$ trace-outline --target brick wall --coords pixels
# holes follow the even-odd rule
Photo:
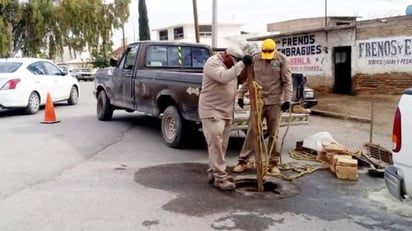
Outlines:
[[[412,74],[408,73],[388,73],[376,74],[370,75],[372,74],[365,74],[359,73],[353,78],[354,82],[354,88],[355,94],[400,94],[407,88],[412,86]]]
[[[397,36],[402,35],[412,35],[412,16],[400,16],[398,17],[394,17],[377,19],[361,21],[358,21],[356,25],[356,39],[361,40],[373,38],[381,38]]]
[[[381,71],[381,73],[362,73],[362,69],[353,76],[353,89],[355,94],[363,93],[384,94],[400,94],[407,88],[412,86],[412,73],[408,65],[396,65],[393,70]],[[380,38],[384,39],[387,38],[392,38],[400,36],[408,37],[412,35],[412,16],[399,16],[397,17],[393,17],[360,21],[357,22],[356,27],[356,40],[364,40]],[[371,66],[371,68],[375,68],[377,66]],[[402,58],[409,58],[407,57],[399,57]]]

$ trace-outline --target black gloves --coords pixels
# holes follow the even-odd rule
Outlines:
[[[281,106],[281,110],[284,112],[288,110],[289,110],[290,106],[290,102],[284,102]]]
[[[253,61],[253,57],[250,55],[245,55],[242,59],[243,63],[247,66],[251,65]]]
[[[244,105],[244,102],[242,98],[239,98],[237,101],[238,104],[241,109],[243,109]]]

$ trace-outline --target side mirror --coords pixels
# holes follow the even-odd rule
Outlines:
[[[110,62],[109,60],[110,66],[115,67],[117,66],[117,62],[118,62],[116,59],[112,58],[110,58]]]

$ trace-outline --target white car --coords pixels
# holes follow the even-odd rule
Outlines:
[[[411,88],[404,91],[403,95],[401,97],[395,113],[394,119],[392,140],[394,145],[393,150],[393,164],[385,168],[385,183],[390,193],[398,199],[412,198],[412,125],[412,88]]]
[[[53,102],[66,101],[71,105],[77,104],[79,96],[79,87],[78,80],[60,69],[56,64],[49,60],[36,58],[6,58],[0,60],[0,110],[5,109],[23,108],[27,114],[33,114],[38,112],[40,106],[46,104],[47,94],[50,93]]]
[[[81,80],[88,81],[93,81],[95,78],[95,74],[88,68],[74,68],[69,70],[70,74],[74,77],[79,81]]]

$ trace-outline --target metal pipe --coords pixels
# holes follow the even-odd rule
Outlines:
[[[213,0],[212,7],[212,43],[211,41],[212,48],[217,48],[217,0]]]

